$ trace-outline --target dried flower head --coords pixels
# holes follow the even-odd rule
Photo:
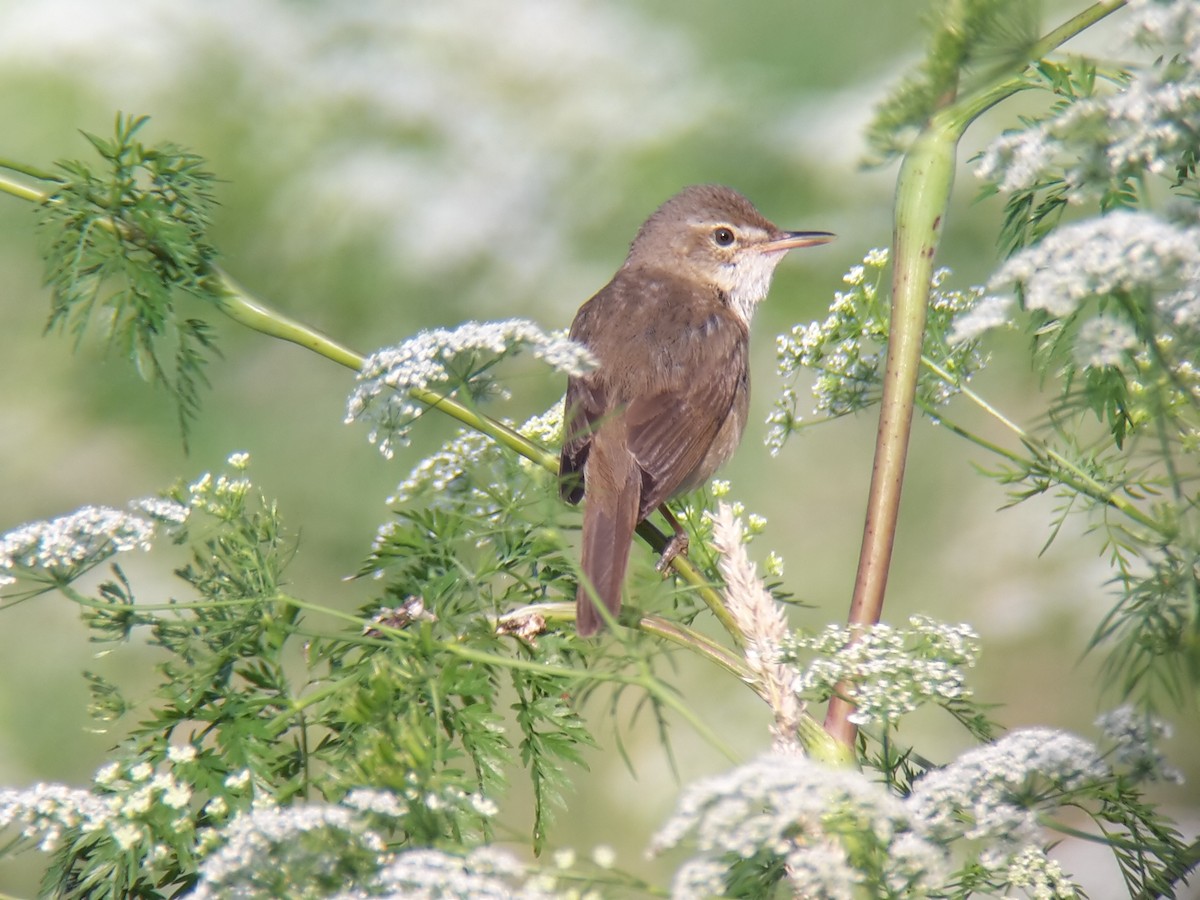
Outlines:
[[[775,751],[780,752],[800,752],[796,729],[805,706],[794,690],[800,674],[784,659],[782,647],[788,635],[787,622],[782,610],[766,589],[746,551],[742,526],[729,504],[721,501],[713,518],[713,544],[721,554],[719,566],[725,581],[724,595],[727,608],[744,637],[744,652],[747,664],[756,677],[755,688],[775,714],[772,729]]]

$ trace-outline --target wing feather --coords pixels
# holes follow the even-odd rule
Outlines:
[[[565,402],[564,437],[560,463],[562,497],[573,503],[582,498],[586,463],[594,434],[609,417],[620,416],[628,435],[628,448],[643,476],[639,519],[693,481],[706,462],[714,441],[739,403],[744,403],[747,381],[748,332],[744,323],[717,292],[697,294],[695,286],[665,271],[623,270],[578,311],[570,336],[586,344],[600,360],[600,368],[569,380]]]

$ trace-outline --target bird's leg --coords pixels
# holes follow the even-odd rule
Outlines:
[[[689,539],[684,529],[664,502],[659,509],[673,529],[674,533],[664,547],[660,559],[656,565],[656,570],[666,576],[673,560],[680,555],[686,556],[689,548]]]

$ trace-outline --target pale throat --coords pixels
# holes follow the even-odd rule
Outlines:
[[[785,251],[765,252],[749,248],[729,262],[718,267],[716,281],[717,286],[728,296],[731,307],[748,327],[756,306],[767,296],[775,268],[785,255]]]

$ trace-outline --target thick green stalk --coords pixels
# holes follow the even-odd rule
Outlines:
[[[880,619],[891,558],[913,413],[933,264],[951,191],[958,142],[969,125],[986,110],[1030,85],[1020,76],[1032,64],[1080,32],[1125,5],[1125,0],[1104,0],[1089,7],[1038,40],[1016,70],[998,72],[986,85],[960,98],[946,97],[946,105],[932,116],[904,158],[898,178],[894,210],[892,308],[890,334],[875,455],[859,564],[849,616],[850,628],[874,626]],[[841,689],[828,706],[824,729],[847,748],[854,746],[856,728],[848,719],[854,706],[842,698],[848,692]]]
[[[892,299],[890,337],[882,389],[881,409],[862,545],[849,617],[851,625],[872,625],[880,619],[892,553],[911,426],[934,258],[952,185],[958,134],[947,128],[930,127],[919,137],[904,158],[898,180],[894,216]],[[854,745],[855,727],[848,719],[853,707],[838,695],[829,702],[825,726],[830,735],[848,748]]]

